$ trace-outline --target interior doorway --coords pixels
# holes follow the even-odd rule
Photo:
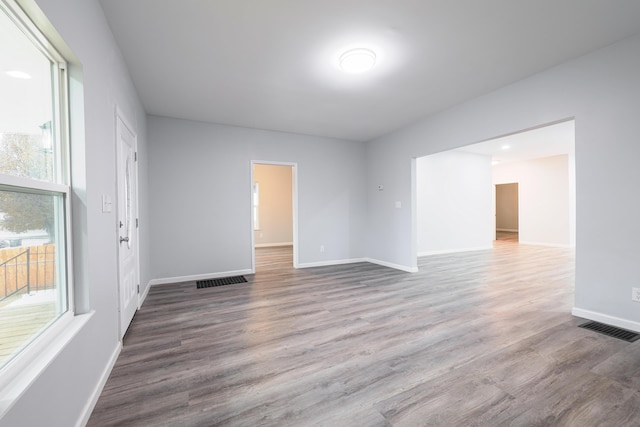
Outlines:
[[[575,246],[576,201],[575,190],[575,120],[564,120],[462,147],[417,158],[412,190],[415,194],[413,216],[415,224],[413,231],[416,257],[492,248],[497,229],[502,229],[500,238],[517,236],[516,243],[523,244],[571,248]],[[517,219],[517,224],[497,225],[496,184],[517,184],[517,205],[512,208],[512,217]]]
[[[518,183],[495,184],[495,200],[496,204],[495,209],[495,222],[496,240],[501,240],[518,241],[519,225],[519,192]]]
[[[252,268],[254,272],[262,270],[287,267],[297,267],[297,166],[293,163],[258,161],[253,161],[251,177],[252,205],[251,225],[252,229]]]

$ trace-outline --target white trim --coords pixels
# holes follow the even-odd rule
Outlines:
[[[228,277],[249,274],[254,274],[250,269],[243,269],[245,270],[240,270],[212,273],[184,276],[179,276],[167,278],[163,278],[153,279],[149,282],[148,286],[154,286],[158,285],[178,283],[224,277]]]
[[[508,232],[512,232],[516,233],[520,231],[517,229],[512,229],[500,228],[496,228],[496,231]]]
[[[358,258],[354,259],[350,259],[336,260],[324,261],[305,263],[300,263],[297,268],[307,268],[318,267],[329,266],[349,264],[367,262],[369,261],[365,258]]]
[[[43,194],[59,193],[60,194],[68,194],[70,190],[68,185],[53,182],[43,181],[39,181],[34,179],[15,176],[12,175],[0,174],[0,181],[2,186],[6,186],[15,191],[20,191],[32,193]]]
[[[140,296],[139,301],[139,305],[138,309],[140,309],[149,293],[151,287],[150,283],[147,283],[147,286],[146,286],[144,291],[143,292]]]
[[[411,160],[411,204],[410,208],[411,224],[411,259],[413,264],[412,268],[417,268],[418,254],[418,213],[417,168],[417,158],[413,157]]]
[[[273,161],[267,160],[251,160],[252,164],[272,165],[279,166],[294,166],[298,164],[294,162]]]
[[[76,427],[81,427],[86,426],[102,392],[102,391],[117,360],[122,349],[122,343],[118,341],[115,348],[96,385],[85,405],[76,424]]]
[[[57,320],[50,328],[38,337],[20,354],[3,368],[3,373],[12,373],[10,378],[5,377],[0,385],[0,420],[23,395],[91,319],[95,311],[75,316],[69,312],[69,319],[65,321],[61,319]]]
[[[66,67],[66,59],[59,51],[55,45],[48,39],[47,31],[41,30],[42,25],[36,25],[33,11],[26,7],[24,0],[2,0],[1,3],[3,3],[19,24],[23,26],[27,36],[46,57],[54,62],[63,63]]]
[[[133,147],[134,155],[132,183],[135,195],[135,210],[134,215],[136,224],[132,232],[135,233],[134,263],[135,273],[135,280],[137,288],[137,305],[136,312],[141,306],[141,302],[139,289],[140,283],[140,237],[138,224],[139,220],[139,171],[137,155],[138,151],[138,136],[137,132],[124,112],[116,103],[114,106],[114,132],[116,148],[115,159],[116,188],[115,186],[116,209],[114,217],[114,224],[115,234],[114,239],[118,239],[120,235],[118,224],[120,219],[119,192],[120,187],[118,171],[120,166],[119,161],[119,149],[120,145],[119,122],[129,131],[133,138]],[[117,284],[118,303],[119,311],[124,310],[120,293],[121,289],[120,250],[121,246],[119,243],[117,249],[118,262],[117,273],[118,277]],[[122,317],[119,315],[119,333],[123,335],[120,339],[122,341],[126,332],[126,328],[122,332]]]
[[[295,162],[292,166],[292,178],[293,192],[292,196],[293,212],[292,224],[293,228],[293,265],[294,269],[299,267],[299,255],[298,251],[299,245],[299,229],[298,206],[298,194],[299,190],[298,177],[298,166]]]
[[[568,248],[572,248],[572,246],[568,244],[563,244],[549,243],[539,242],[519,241],[519,244],[524,245],[544,246],[549,247]]]
[[[411,267],[387,262],[370,258],[368,258],[364,259],[368,262],[382,266],[399,270],[404,271],[410,273],[415,273],[419,271],[418,267]]]
[[[255,244],[254,247],[257,248],[277,247],[280,247],[293,246],[293,242],[282,242],[280,243],[267,243]]]
[[[573,307],[572,311],[572,315],[586,319],[596,321],[610,325],[626,329],[632,331],[640,333],[640,323],[633,321],[601,313],[583,309]]]
[[[254,184],[255,180],[254,175],[254,163],[255,162],[251,161],[250,166],[250,186],[251,190],[250,195],[250,224],[252,232],[250,233],[251,253],[251,274],[255,274],[256,271],[255,266],[255,237],[256,225],[254,219]]]
[[[479,251],[484,250],[489,250],[494,248],[491,246],[484,247],[479,247],[463,248],[446,250],[434,251],[419,252],[418,257],[428,256],[435,255],[449,254],[461,252]]]

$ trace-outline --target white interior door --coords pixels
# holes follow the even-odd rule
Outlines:
[[[120,328],[119,335],[121,340],[129,326],[138,306],[138,274],[137,247],[138,243],[137,234],[137,204],[136,137],[118,114],[116,127],[117,135],[117,203],[118,256]]]

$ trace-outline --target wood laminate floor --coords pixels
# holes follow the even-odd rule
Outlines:
[[[572,250],[531,246],[498,240],[494,249],[419,258],[419,273],[409,274],[367,263],[297,270],[291,269],[290,248],[255,251],[265,269],[247,277],[249,283],[197,290],[194,283],[154,286],[124,340],[124,347],[89,421],[90,426],[537,426],[640,426],[640,342],[628,343],[576,327],[582,321],[569,315],[573,304],[574,259]]]

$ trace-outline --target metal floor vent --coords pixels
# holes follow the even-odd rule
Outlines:
[[[640,334],[616,327],[592,321],[586,323],[579,325],[579,327],[587,329],[606,335],[623,340],[629,342],[633,342],[640,338]]]
[[[232,277],[220,278],[203,280],[197,281],[196,284],[198,289],[222,286],[248,282],[244,276],[234,276]]]

